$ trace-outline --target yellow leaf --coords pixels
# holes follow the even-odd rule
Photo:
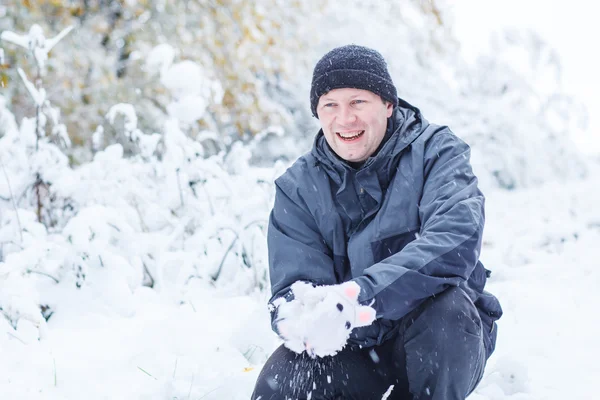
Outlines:
[[[243,372],[249,372],[253,370],[255,368],[253,367],[247,367],[243,369]]]

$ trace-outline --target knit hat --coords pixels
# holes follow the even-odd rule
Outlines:
[[[332,50],[323,56],[317,63],[313,72],[310,97],[312,114],[318,118],[316,109],[320,97],[333,89],[342,88],[354,88],[368,90],[378,95],[383,99],[392,103],[394,107],[398,105],[397,92],[387,69],[387,63],[381,54],[373,49],[356,45],[346,45]]]

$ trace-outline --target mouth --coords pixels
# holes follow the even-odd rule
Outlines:
[[[345,142],[350,142],[358,140],[365,133],[364,129],[360,131],[356,131],[340,132],[336,132],[337,137],[344,141]]]

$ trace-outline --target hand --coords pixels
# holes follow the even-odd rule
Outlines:
[[[277,327],[287,347],[293,351],[300,353],[306,350],[309,355],[313,357],[317,356],[321,357],[335,354],[344,347],[353,328],[370,325],[375,319],[375,310],[368,306],[361,306],[357,301],[360,288],[355,282],[350,281],[339,285],[323,286],[316,286],[303,282],[295,282],[291,288],[294,295],[294,300],[287,302],[283,301],[279,303]]]

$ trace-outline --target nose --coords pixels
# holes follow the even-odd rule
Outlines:
[[[357,121],[356,120],[356,115],[354,111],[351,107],[347,106],[341,106],[340,108],[340,112],[338,116],[338,122],[342,125],[350,125]]]

